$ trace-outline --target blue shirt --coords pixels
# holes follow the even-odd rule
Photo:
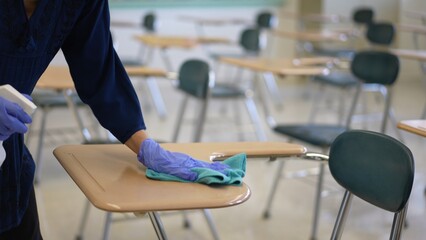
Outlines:
[[[76,89],[82,101],[88,104],[103,127],[111,131],[120,142],[125,142],[131,135],[145,127],[138,99],[129,79],[113,47],[109,27],[109,9],[107,0],[40,0],[37,7],[29,20],[26,15],[23,0],[0,0],[0,84],[10,84],[22,93],[30,94],[42,74],[58,51],[62,49],[75,84]],[[7,157],[0,169],[0,233],[18,225],[27,207],[29,192],[32,186],[35,166],[31,156],[23,142],[23,135],[15,134],[3,142]]]

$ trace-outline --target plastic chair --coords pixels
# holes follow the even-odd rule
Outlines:
[[[34,116],[40,115],[40,122],[39,129],[37,137],[38,137],[35,158],[35,162],[37,167],[34,180],[36,184],[40,182],[41,171],[42,167],[42,156],[46,133],[47,133],[46,127],[47,125],[48,115],[52,110],[57,109],[64,109],[68,108],[67,100],[64,96],[62,92],[58,92],[49,90],[36,89],[31,96],[33,101],[38,108]],[[76,107],[83,108],[81,107],[86,107],[84,103],[83,104],[77,94],[71,92],[70,96]],[[29,145],[34,133],[34,125],[29,125],[29,130],[26,136],[26,145]],[[74,112],[73,113],[77,121],[82,121],[81,117]]]
[[[256,22],[256,26],[261,29],[272,29],[278,26],[278,20],[277,18],[272,12],[268,11],[262,11],[258,13],[255,20]]]
[[[335,70],[328,75],[320,76],[315,76],[312,78],[313,82],[318,83],[320,90],[316,92],[315,96],[313,97],[314,103],[309,118],[312,123],[314,121],[319,109],[319,103],[327,96],[325,93],[325,87],[339,88],[338,115],[338,122],[342,122],[344,117],[345,105],[345,95],[347,95],[350,90],[355,88],[358,81],[357,79],[350,70]],[[377,48],[381,48],[386,49],[391,45],[394,39],[395,31],[394,27],[391,23],[383,22],[377,22],[375,23],[370,23],[366,32],[366,37],[370,44],[372,49]],[[374,86],[370,85],[363,90],[382,93],[381,86]],[[392,110],[390,113],[392,118],[394,119]]]
[[[352,17],[352,21],[354,24],[354,29],[352,29],[349,35],[351,36],[350,40],[352,41],[350,45],[353,45],[354,41],[357,36],[362,36],[365,28],[369,29],[368,28],[370,24],[374,22],[374,10],[370,8],[365,7],[359,8],[353,11]],[[308,49],[311,54],[328,56],[346,59],[352,59],[356,51],[355,46],[351,46],[350,48],[341,48],[320,46],[316,46],[309,43],[305,47],[305,49]]]
[[[383,114],[382,126],[380,130],[383,134],[386,130],[386,125],[390,110],[390,88],[396,80],[399,72],[399,61],[396,56],[387,52],[373,51],[364,51],[356,54],[351,64],[351,71],[359,80],[357,84],[356,91],[345,125],[339,124],[335,125],[331,124],[320,124],[316,123],[300,124],[277,124],[274,119],[269,113],[268,109],[264,108],[267,115],[268,122],[275,133],[288,137],[291,141],[295,140],[300,141],[321,149],[324,154],[327,154],[328,149],[336,137],[350,128],[353,115],[363,86],[367,84],[375,84],[383,86],[384,91],[389,94],[385,94],[386,99]],[[316,239],[320,209],[321,196],[323,185],[324,170],[324,165],[322,162],[319,167],[312,227],[311,232],[311,239]],[[272,204],[283,171],[284,161],[280,161],[273,180],[273,184],[270,191],[264,213],[264,218],[269,218]],[[304,172],[303,175],[311,174]]]
[[[235,85],[229,84],[223,84],[215,83],[215,77],[209,66],[205,61],[195,59],[184,61],[179,70],[178,79],[178,84],[177,88],[185,94],[184,98],[178,111],[179,114],[177,120],[172,142],[177,142],[185,113],[188,108],[187,106],[189,98],[200,100],[200,107],[198,112],[197,120],[192,141],[197,142],[201,141],[204,126],[206,119],[208,108],[208,102],[213,99],[232,100],[236,100],[240,99],[244,100],[245,105],[255,129],[258,140],[262,141],[266,140],[266,137],[260,122],[260,118],[250,90],[244,90],[239,88]],[[239,115],[238,110],[238,106],[235,107],[236,119]]]
[[[340,239],[343,232],[344,224],[349,212],[351,201],[354,195],[375,206],[390,212],[394,212],[394,218],[391,233],[389,239],[400,239],[402,227],[403,227],[408,206],[408,202],[413,185],[414,175],[414,160],[411,152],[405,145],[393,138],[376,132],[358,130],[356,131],[349,131],[339,135],[331,145],[328,163],[330,171],[335,180],[346,190],[339,211],[332,234],[331,239]]]
[[[145,65],[146,60],[150,58],[149,57],[148,54],[152,54],[150,52],[146,50],[142,44],[140,44],[135,58],[128,59],[124,58],[121,59],[123,65],[130,66],[138,66]],[[158,21],[156,16],[154,12],[149,12],[144,15],[140,24],[140,28],[146,33],[149,34],[153,34],[157,31],[158,25]]]
[[[240,35],[239,42],[239,46],[242,52],[236,53],[211,53],[210,56],[214,61],[214,66],[216,75],[220,75],[220,67],[221,65],[218,60],[221,57],[245,58],[254,57],[260,57],[267,44],[267,37],[260,27],[247,28],[242,31]],[[271,95],[272,99],[276,105],[282,105],[282,97],[277,84],[274,78],[265,78],[264,80],[268,90]],[[231,78],[226,79],[229,82],[233,82],[236,84],[240,84],[237,81],[241,80],[243,75],[243,69],[237,67],[235,75]],[[264,17],[259,17],[259,21],[266,25],[266,22],[271,22],[272,16],[268,17],[263,15],[260,15]],[[253,74],[250,78],[254,80],[255,75],[254,71]],[[223,75],[229,76],[232,74],[224,74]],[[262,27],[266,29],[266,26]]]

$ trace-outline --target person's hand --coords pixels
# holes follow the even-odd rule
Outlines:
[[[28,129],[25,124],[31,123],[32,119],[18,104],[10,101],[0,96],[0,141],[4,141],[11,135],[14,133],[26,133]]]
[[[214,162],[210,163],[194,159],[190,156],[182,153],[176,152],[171,152],[166,150],[161,147],[158,143],[151,139],[147,139],[142,142],[137,158],[140,162],[148,168],[153,170],[159,173],[164,173],[175,176],[187,181],[195,181],[199,175],[194,171],[190,169],[197,168],[207,168],[226,174],[225,170],[229,168],[229,166],[225,164],[218,162]]]

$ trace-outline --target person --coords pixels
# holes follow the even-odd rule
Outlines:
[[[109,9],[108,0],[0,0],[0,85],[9,84],[22,93],[30,95],[37,81],[59,50],[63,52],[71,73],[77,93],[83,102],[89,105],[101,125],[108,130],[120,141],[137,154],[137,159],[147,167],[168,174],[174,175],[191,182],[196,177],[190,169],[194,167],[210,168],[223,173],[228,166],[220,163],[206,163],[192,158],[184,154],[167,152],[148,136],[139,101],[123,66],[114,50],[109,27]],[[0,136],[6,152],[6,158],[0,168],[0,240],[9,239],[42,240],[40,229],[33,183],[35,164],[23,141],[23,135],[27,129],[25,125],[31,122],[31,118],[17,104],[0,97]]]

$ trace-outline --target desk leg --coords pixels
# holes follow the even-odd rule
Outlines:
[[[153,77],[148,77],[146,81],[152,98],[156,109],[158,114],[161,119],[165,119],[167,115],[167,113],[165,105],[159,88],[157,84],[156,79],[152,78]]]
[[[107,212],[106,215],[105,223],[104,228],[102,240],[108,240],[110,236],[110,230],[112,222],[112,214],[111,212]]]
[[[156,212],[148,212],[149,217],[156,233],[159,240],[167,240],[167,238],[162,222],[158,213]]]
[[[89,131],[84,125],[81,117],[76,107],[71,95],[72,95],[72,90],[69,89],[69,90],[64,91],[64,96],[67,102],[67,104],[69,108],[73,114],[79,127],[82,134],[83,139],[86,141],[87,141],[91,140],[91,136]]]

